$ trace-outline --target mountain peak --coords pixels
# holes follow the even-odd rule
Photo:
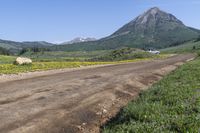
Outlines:
[[[171,14],[163,11],[161,10],[157,7],[152,7],[154,8],[151,8],[142,14],[140,15],[130,22],[114,33],[111,37],[116,36],[124,35],[130,33],[134,33],[143,34],[143,35],[147,33],[155,33],[156,30],[161,29],[162,29],[165,24],[166,26],[165,30],[172,30],[177,27],[184,26],[184,25],[181,21]],[[170,25],[172,26],[169,26]]]
[[[153,7],[148,10],[152,12],[157,12],[161,10],[157,7]]]
[[[161,10],[157,7],[152,7],[154,8],[151,8],[147,11],[138,17],[136,18],[136,22],[137,21],[142,24],[147,23],[145,22],[153,21],[157,22],[161,20],[168,22],[173,22],[183,25],[183,23],[174,16],[171,14]]]
[[[150,14],[154,16],[160,12],[162,12],[158,7],[154,7],[150,9],[146,12],[146,14]]]
[[[151,19],[155,19],[161,15],[166,15],[168,14],[162,11],[157,7],[152,7],[154,8],[151,8],[147,11],[145,12],[141,15],[136,18],[135,21],[137,21],[142,24],[148,23],[147,22]]]

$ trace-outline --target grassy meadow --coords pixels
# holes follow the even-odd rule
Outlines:
[[[178,53],[176,54],[185,53],[192,52],[196,52],[200,50],[200,41],[194,42],[196,41],[191,41],[184,43],[184,44],[172,47],[166,48],[161,50],[162,53]]]
[[[3,64],[11,64],[15,61],[16,57],[12,56],[10,56],[0,55],[0,65]]]
[[[117,116],[103,127],[102,130],[103,133],[165,133],[199,133],[200,129],[200,67],[200,58],[183,65],[181,67],[162,79],[162,80],[154,85],[146,91],[141,93],[137,99],[137,100],[131,102],[124,108],[121,111]]]
[[[101,51],[77,51],[73,52],[57,51],[52,51],[36,52],[37,53],[32,52],[28,52],[22,55],[23,56],[31,58],[33,61],[38,62],[50,62],[55,61],[59,62],[64,61],[62,62],[69,61],[84,61],[91,58],[92,57],[97,57],[105,54],[109,52],[109,50],[103,50]]]
[[[23,57],[27,57],[33,59],[33,63],[29,65],[15,65],[13,64],[14,60],[18,57],[12,56],[6,56],[0,55],[0,74],[14,74],[28,72],[39,71],[56,69],[71,68],[76,68],[84,66],[98,65],[113,64],[132,62],[147,60],[161,58],[165,58],[170,56],[166,54],[162,55],[154,55],[146,52],[140,51],[135,52],[135,49],[128,49],[128,54],[126,48],[124,49],[117,50],[111,51],[95,51],[85,52],[87,51],[71,52],[54,51],[39,52],[33,53],[35,52],[28,52],[22,55]]]

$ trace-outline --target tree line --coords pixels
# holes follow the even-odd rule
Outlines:
[[[44,48],[34,47],[32,48],[23,48],[19,53],[19,55],[22,55],[26,53],[27,52],[31,52],[35,53],[39,52],[52,51],[48,48]]]
[[[0,55],[10,55],[11,54],[10,51],[4,48],[0,47]]]

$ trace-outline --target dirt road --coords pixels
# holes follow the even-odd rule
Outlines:
[[[100,131],[99,130],[98,126],[117,113],[117,111],[129,101],[137,96],[140,91],[145,89],[153,83],[159,80],[166,74],[173,70],[187,60],[192,58],[195,56],[190,54],[183,55],[179,55],[162,60],[146,61],[142,62],[122,64],[110,66],[106,66],[62,73],[37,77],[21,80],[0,83],[0,132],[5,133],[74,133],[78,132],[91,133]]]

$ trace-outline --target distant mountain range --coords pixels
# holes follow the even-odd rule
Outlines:
[[[85,42],[94,41],[98,40],[95,38],[91,38],[87,37],[89,38],[84,38],[78,37],[70,41],[62,43],[62,45],[67,44],[71,44]]]
[[[20,42],[5,40],[1,40],[0,38],[0,48],[3,48],[8,50],[13,53],[16,53],[20,51],[21,49],[26,48],[31,48],[35,47],[40,48],[51,48],[51,47],[56,45],[56,44],[51,43],[43,41],[31,41],[33,42],[29,41]],[[77,38],[76,38],[68,42],[65,42],[57,45],[60,45],[64,45],[77,43],[86,42],[94,41],[97,39],[93,38],[83,38],[79,37]]]
[[[168,47],[181,44],[182,42],[190,40],[197,38],[200,34],[200,30],[194,28],[188,27],[181,21],[171,14],[165,12],[156,7],[154,7],[145,12],[134,19],[109,36],[101,39],[97,40],[93,38],[76,38],[71,41],[63,43],[59,45],[55,45],[51,43],[38,41],[32,42],[16,42],[12,41],[0,40],[0,47],[8,49],[14,52],[18,51],[23,48],[30,47],[47,47],[53,50],[68,51],[83,51],[102,50],[115,49],[123,47],[130,47],[146,49],[147,48],[155,48],[159,49]]]
[[[19,42],[4,40],[0,40],[0,47],[7,49],[11,52],[14,53],[18,52],[23,48],[30,48],[34,47],[43,48],[50,47],[54,45],[56,44],[54,44],[43,41],[26,42]]]

